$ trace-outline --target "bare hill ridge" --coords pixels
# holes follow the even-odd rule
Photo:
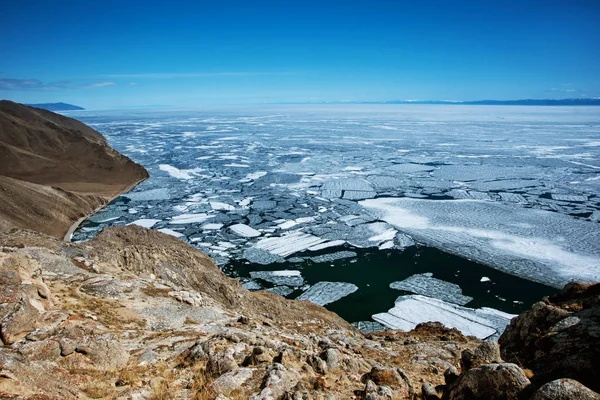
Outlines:
[[[66,234],[70,226],[80,218],[89,214],[132,186],[148,177],[144,168],[112,149],[101,134],[79,121],[45,110],[30,107],[8,101],[0,101],[0,231],[16,227],[36,230],[61,238]]]

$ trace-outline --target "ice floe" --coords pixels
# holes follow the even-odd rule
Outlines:
[[[235,224],[231,226],[228,228],[236,234],[243,237],[250,238],[261,236],[261,232],[260,232],[253,228],[247,225],[243,224]]]
[[[301,275],[301,272],[297,270],[280,270],[278,271],[254,271],[250,272],[250,276],[254,279],[261,279],[268,282],[272,283],[276,285],[282,285],[295,287],[299,287],[304,285],[304,280]]]
[[[203,171],[203,168],[185,169],[179,169],[173,166],[166,164],[160,164],[159,169],[166,172],[174,178],[185,180],[191,179],[198,175],[199,172]]]
[[[294,232],[287,233],[279,237],[274,237],[262,239],[253,246],[254,248],[261,249],[282,257],[286,257],[294,253],[302,251],[325,242],[327,240],[299,231],[292,231]]]
[[[235,210],[235,207],[229,204],[215,201],[210,201],[210,205],[213,210],[217,210],[230,211]]]
[[[214,215],[210,215],[202,213],[200,214],[182,214],[174,216],[169,223],[174,225],[181,224],[202,223],[214,217]]]
[[[492,338],[497,339],[514,316],[494,309],[486,308],[472,309],[452,304],[436,299],[420,295],[399,296],[393,308],[387,312],[373,315],[374,320],[390,328],[406,331],[412,330],[420,323],[432,321],[438,321],[450,328],[456,328],[466,335],[471,335],[481,339]]]
[[[156,188],[158,189],[152,189],[143,191],[133,192],[128,192],[122,196],[128,198],[133,201],[153,201],[170,200],[169,188]]]
[[[462,294],[462,289],[458,285],[429,276],[429,274],[415,274],[404,280],[394,282],[389,285],[391,289],[402,290],[434,298],[459,305],[464,305],[470,302],[473,298]]]
[[[166,228],[160,228],[162,229],[158,229],[158,231],[178,238],[184,237],[185,235],[179,232]]]
[[[300,300],[307,300],[322,306],[328,304],[332,303],[358,290],[358,287],[354,284],[342,282],[318,282],[300,295],[297,299]]]
[[[151,228],[157,223],[161,221],[162,220],[154,219],[139,219],[130,223],[129,225],[136,225],[141,226],[145,228]]]

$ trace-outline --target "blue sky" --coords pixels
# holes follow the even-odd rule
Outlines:
[[[377,101],[402,99],[449,100],[600,97],[600,0],[490,1],[485,0],[407,1],[397,0],[341,1],[314,0],[131,1],[52,1],[4,0],[0,16],[0,97],[21,102],[68,102],[90,108],[109,108],[156,105],[191,106],[301,101]]]

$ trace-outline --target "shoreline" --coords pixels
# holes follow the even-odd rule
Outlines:
[[[120,196],[131,191],[137,186],[144,181],[150,177],[148,175],[147,177],[137,181],[107,200],[105,203],[96,208],[90,213],[80,218],[70,225],[62,240],[65,242],[71,242],[71,236],[81,223],[85,220],[90,216],[96,213],[105,207],[111,202]]]

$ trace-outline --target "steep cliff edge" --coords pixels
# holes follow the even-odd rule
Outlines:
[[[30,107],[8,101],[0,101],[0,231],[15,228],[35,229],[61,239],[78,219],[88,215],[117,195],[149,176],[144,168],[112,149],[102,135],[79,121],[45,110]]]

